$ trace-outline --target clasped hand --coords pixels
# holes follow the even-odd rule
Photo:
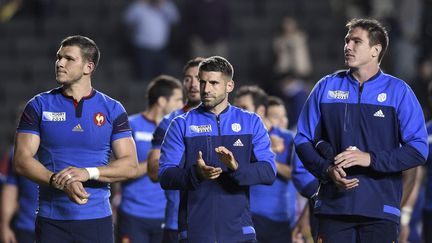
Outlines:
[[[369,167],[371,162],[370,161],[370,154],[359,150],[355,147],[350,146],[343,152],[335,156],[334,160],[334,164],[328,168],[328,173],[336,185],[347,190],[357,187],[359,185],[359,181],[357,178],[347,179],[347,175],[344,169],[346,169],[354,166]]]
[[[203,179],[214,179],[218,178],[223,171],[221,167],[215,167],[207,165],[202,157],[202,153],[203,152],[199,151],[196,163],[197,165],[197,172],[200,178]],[[223,146],[218,146],[220,147],[215,148],[215,151],[218,155],[221,162],[230,169],[234,171],[238,169],[238,164],[233,155],[232,152]]]
[[[84,188],[82,182],[89,180],[89,175],[86,169],[81,168],[71,167],[67,167],[61,171],[56,174],[53,183],[55,183],[55,187],[56,187],[62,190],[66,193],[70,200],[78,204],[86,204],[90,195]]]

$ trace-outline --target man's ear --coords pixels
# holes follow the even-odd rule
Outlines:
[[[227,83],[227,93],[229,93],[233,91],[235,86],[235,84],[233,80],[229,80]]]
[[[382,48],[381,44],[376,44],[378,45],[374,45],[372,48],[372,57],[378,57],[382,50]]]
[[[91,74],[95,69],[95,64],[92,62],[87,62],[85,65],[84,70],[84,74]]]

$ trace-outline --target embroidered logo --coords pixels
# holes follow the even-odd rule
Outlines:
[[[52,121],[57,122],[62,121],[66,121],[66,112],[55,112],[43,111],[42,116],[42,120],[45,121]]]
[[[97,126],[101,127],[102,126],[106,123],[106,118],[104,114],[100,112],[96,112],[98,113],[95,113],[94,118],[94,122]]]
[[[231,126],[232,130],[235,132],[239,132],[241,129],[241,125],[238,123],[233,123]]]
[[[82,125],[78,124],[71,130],[74,132],[84,132],[84,131],[81,126]]]
[[[329,90],[327,96],[328,99],[344,99],[342,100],[348,99],[349,95],[349,91],[335,90]]]
[[[136,141],[151,141],[153,137],[153,134],[149,132],[139,131],[138,131],[134,133],[134,137]]]
[[[373,116],[376,117],[380,117],[384,118],[385,116],[381,109],[377,111],[376,111]]]
[[[192,132],[201,133],[212,132],[212,128],[210,124],[206,125],[192,125],[189,127]]]
[[[244,146],[240,139],[239,139],[235,141],[233,145],[233,146],[237,147],[241,147]]]
[[[387,94],[385,93],[380,93],[377,98],[378,101],[380,102],[384,102],[386,99],[387,98]]]

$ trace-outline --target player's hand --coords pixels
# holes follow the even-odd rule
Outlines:
[[[334,164],[339,167],[344,168],[349,168],[357,165],[360,166],[365,167],[369,167],[371,163],[371,161],[370,154],[357,149],[356,147],[351,146],[348,148],[343,152],[335,156],[335,160]]]
[[[90,194],[86,192],[81,182],[72,182],[64,187],[64,189],[63,189],[71,201],[81,205],[87,203],[90,196]]]
[[[328,170],[328,173],[330,177],[337,186],[347,190],[357,187],[359,185],[359,181],[357,178],[349,179],[346,178],[347,175],[343,169],[337,166],[330,166]]]
[[[18,243],[16,239],[15,235],[13,231],[9,226],[10,225],[3,225],[1,228],[1,237],[0,242],[5,243]]]
[[[202,157],[202,153],[203,152],[199,151],[196,163],[197,165],[197,170],[198,176],[202,179],[215,179],[219,177],[222,172],[222,169],[219,167],[215,167],[206,165],[205,162]]]
[[[271,147],[272,151],[275,153],[281,153],[283,152],[285,148],[284,141],[281,137],[274,135],[270,135]]]
[[[233,155],[232,152],[223,146],[218,146],[220,147],[215,148],[215,150],[218,155],[221,162],[230,169],[235,171],[236,170],[238,169],[238,164]]]
[[[73,167],[70,166],[57,173],[56,178],[56,180],[55,180],[57,184],[63,186],[63,187],[71,183],[76,182],[84,182],[88,180],[89,180],[89,174],[86,169]]]

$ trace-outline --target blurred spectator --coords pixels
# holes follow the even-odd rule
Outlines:
[[[419,66],[418,64],[418,69],[417,76],[411,86],[416,95],[417,96],[422,107],[425,115],[425,118],[428,119],[432,118],[432,114],[431,107],[429,104],[428,99],[428,88],[427,90],[428,85],[432,80],[432,57],[430,57],[420,62]]]
[[[230,13],[226,0],[189,0],[186,5],[184,17],[185,19],[186,25],[189,29],[189,32],[191,36],[191,56],[202,56],[206,57],[216,55],[227,57],[229,57],[227,40],[230,28]]]
[[[128,29],[128,36],[133,47],[134,62],[137,78],[148,82],[152,77],[165,73],[169,57],[168,44],[172,25],[178,22],[180,17],[176,5],[170,0],[135,0],[126,10],[124,17],[124,21]]]
[[[298,28],[297,21],[294,17],[285,16],[282,20],[281,25],[280,32],[273,41],[273,51],[276,58],[274,67],[274,71],[276,75],[288,72],[291,72],[299,76],[304,77],[308,76],[311,72],[311,64],[306,34]]]
[[[288,115],[288,123],[289,121],[288,129],[295,130],[297,123],[298,118],[300,114],[302,108],[309,94],[309,89],[306,83],[301,79],[297,78],[294,74],[290,73],[280,74],[276,79],[276,82],[272,83],[272,87],[267,87],[273,92],[271,93],[281,98],[284,102],[287,109]]]

